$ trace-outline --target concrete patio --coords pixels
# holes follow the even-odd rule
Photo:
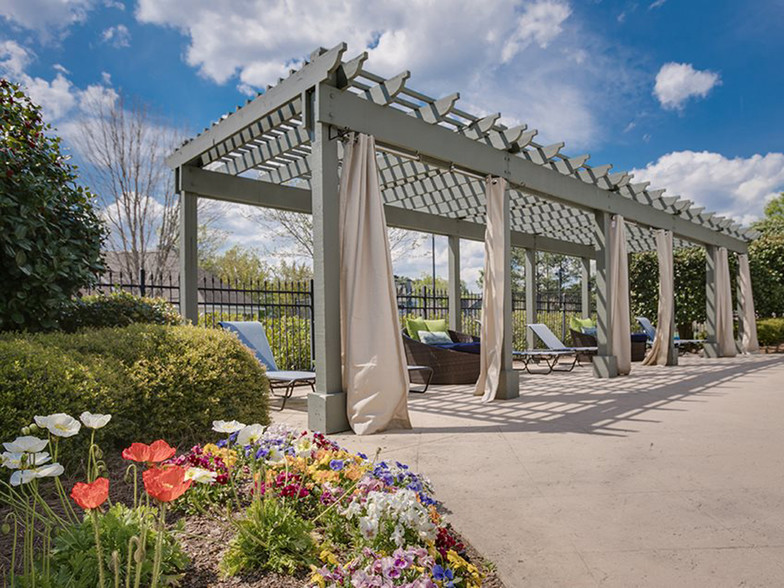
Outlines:
[[[681,365],[673,368],[634,366],[630,377],[607,380],[595,379],[590,368],[576,368],[574,372],[537,376],[521,375],[521,397],[482,406],[468,386],[434,387],[425,395],[409,395],[413,430],[366,437],[335,435],[342,445],[371,454],[381,446],[383,458],[403,461],[431,478],[457,529],[496,566],[508,587],[658,586],[784,586],[784,355],[762,355],[723,359],[681,358]],[[306,427],[307,411],[302,393],[274,420]]]

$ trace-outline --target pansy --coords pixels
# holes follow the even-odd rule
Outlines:
[[[237,438],[237,444],[244,447],[256,443],[262,436],[265,430],[264,426],[257,424],[253,424],[243,427],[239,432]]]
[[[107,425],[112,418],[110,414],[94,414],[87,411],[80,414],[80,421],[87,427],[91,429],[100,429]]]
[[[34,416],[35,424],[39,427],[47,429],[49,433],[57,437],[67,438],[78,434],[81,428],[81,423],[69,415],[62,413],[58,413],[45,416]]]
[[[304,436],[297,440],[294,446],[296,457],[302,457],[307,458],[311,457],[315,448],[311,439]]]
[[[218,475],[217,473],[204,468],[196,467],[187,468],[185,475],[185,480],[193,480],[194,482],[212,485],[216,480]]]
[[[345,464],[344,460],[336,459],[334,459],[329,462],[329,466],[331,470],[335,471],[339,471],[343,469]]]
[[[6,450],[13,453],[37,453],[42,451],[48,444],[48,440],[39,438],[32,436],[21,436],[16,438],[13,442],[9,442],[3,443]]]
[[[274,465],[282,464],[285,460],[285,455],[279,448],[275,447],[271,447],[267,455],[265,460],[267,464]]]
[[[214,420],[212,429],[219,433],[232,434],[241,431],[246,425],[235,420],[230,421],[218,420]]]
[[[48,452],[26,453],[4,452],[0,457],[0,463],[5,467],[12,469],[30,468],[42,465],[48,462],[52,458]]]

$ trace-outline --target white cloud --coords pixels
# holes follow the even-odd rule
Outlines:
[[[116,48],[124,48],[130,46],[131,35],[127,27],[120,23],[119,25],[113,26],[106,29],[102,32],[101,37],[103,42],[111,45]]]
[[[525,6],[517,24],[517,27],[504,45],[501,56],[503,62],[507,62],[533,42],[544,48],[563,31],[562,24],[571,14],[571,8],[562,2],[544,0]]]
[[[711,211],[730,216],[746,224],[762,216],[765,202],[784,190],[784,153],[757,154],[747,158],[739,157],[730,159],[718,153],[706,152],[682,151],[664,155],[644,168],[632,170],[635,175],[635,181],[651,181],[654,187],[666,187],[670,195],[680,195]]]
[[[14,41],[10,40],[0,42],[0,68],[8,75],[16,77],[22,74],[32,59],[33,54]]]
[[[233,81],[242,94],[276,83],[318,46],[331,47],[342,41],[349,43],[349,58],[366,49],[369,55],[368,69],[388,77],[406,69],[412,72],[411,86],[437,96],[461,90],[461,107],[474,106],[479,113],[501,109],[505,116],[551,133],[553,140],[565,140],[568,148],[582,149],[601,140],[603,121],[615,112],[614,104],[628,101],[628,86],[644,86],[629,73],[629,55],[610,50],[608,42],[575,19],[568,0],[416,0],[404,3],[368,2],[361,0],[303,0],[297,3],[248,0],[233,3],[230,10],[209,0],[140,0],[135,15],[140,22],[176,28],[190,40],[183,59],[203,76],[220,84]]]
[[[0,4],[0,15],[15,26],[25,29],[35,31],[44,42],[50,40],[55,33],[64,33],[72,24],[85,21],[88,13],[95,5],[95,0],[3,0]]]
[[[649,10],[659,8],[665,4],[667,0],[656,0],[649,5]]]
[[[721,83],[719,75],[714,72],[706,70],[695,70],[691,64],[670,62],[663,65],[656,76],[654,94],[664,109],[677,110],[682,108],[686,100],[692,97],[704,98],[712,88]]]

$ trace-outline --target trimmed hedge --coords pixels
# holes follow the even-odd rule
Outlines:
[[[63,306],[59,320],[59,327],[66,332],[72,332],[82,328],[122,327],[137,323],[168,325],[180,325],[183,321],[176,309],[172,304],[161,298],[140,297],[124,291],[107,294],[88,295],[71,301]]]
[[[117,450],[133,441],[149,442],[162,437],[175,444],[196,441],[209,431],[213,419],[236,419],[243,422],[267,424],[269,387],[263,368],[252,353],[232,335],[223,331],[187,326],[137,325],[129,327],[85,330],[76,333],[6,334],[0,336],[0,408],[4,415],[0,423],[0,439],[14,438],[23,426],[29,424],[33,415],[65,412],[77,417],[83,410],[113,414],[112,426],[105,428],[102,444]]]
[[[757,330],[759,343],[763,346],[777,346],[784,342],[784,318],[766,318],[757,320]]]

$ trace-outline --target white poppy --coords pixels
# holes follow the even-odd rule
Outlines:
[[[10,484],[13,486],[18,486],[22,484],[27,484],[37,477],[36,476],[33,470],[18,470],[13,472],[10,479]]]
[[[87,427],[93,429],[98,429],[102,428],[108,424],[112,417],[108,414],[95,414],[85,411],[80,416],[81,422]]]
[[[40,452],[48,445],[48,440],[32,436],[21,436],[16,438],[13,442],[9,442],[3,443],[6,450],[13,453],[35,453]]]
[[[263,434],[265,429],[261,424],[253,424],[244,427],[240,430],[237,439],[237,444],[243,447],[256,443]]]
[[[230,421],[216,420],[212,422],[213,426],[213,430],[220,433],[231,434],[239,431],[243,429],[246,425],[235,420]]]
[[[39,466],[48,462],[52,458],[48,452],[40,452],[32,454],[9,452],[4,452],[0,457],[0,464],[10,469],[19,469]]]
[[[53,435],[60,437],[70,437],[75,435],[81,430],[81,423],[69,415],[62,413],[57,413],[46,416],[35,416],[34,421],[38,427],[45,428]]]
[[[53,463],[45,465],[26,471],[34,472],[34,477],[38,478],[51,477],[57,477],[63,474],[64,470],[63,466],[58,463]]]
[[[217,473],[203,468],[195,467],[191,467],[186,472],[184,476],[186,480],[192,480],[198,483],[213,484],[217,477]]]

